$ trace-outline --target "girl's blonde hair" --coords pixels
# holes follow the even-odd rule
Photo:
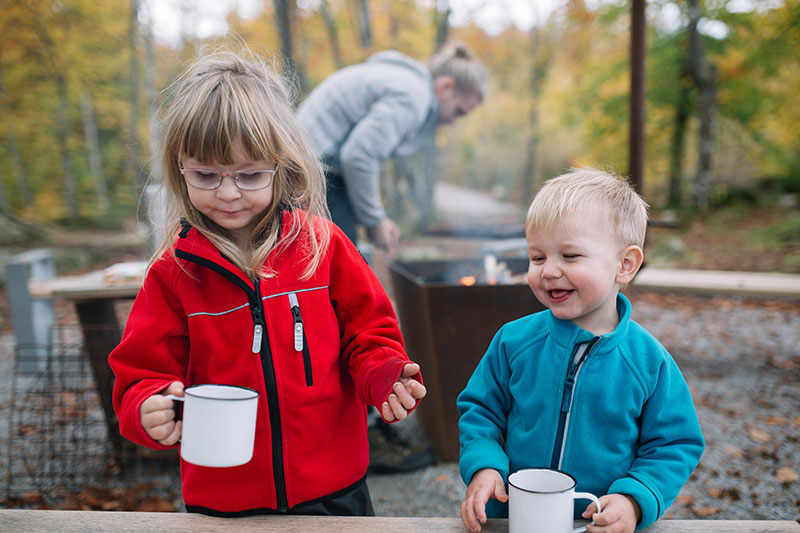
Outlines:
[[[151,260],[155,260],[174,244],[182,218],[203,234],[230,260],[250,276],[270,277],[276,274],[264,261],[272,250],[282,250],[294,243],[301,244],[308,263],[302,277],[310,277],[317,268],[328,245],[330,237],[327,224],[317,217],[328,218],[323,170],[295,117],[291,90],[284,80],[255,55],[247,51],[245,57],[230,51],[219,50],[202,53],[192,67],[168,89],[170,99],[165,109],[161,131],[161,163],[163,170],[163,186],[166,190],[166,238]],[[181,161],[187,157],[203,161],[214,160],[223,165],[232,163],[232,147],[238,140],[248,158],[278,162],[273,185],[273,200],[265,216],[255,227],[247,250],[237,246],[230,233],[197,210],[190,201],[185,180],[180,172]],[[293,224],[281,228],[281,209],[306,209],[308,217],[289,217]],[[305,232],[308,238],[298,239]]]
[[[593,211],[607,217],[612,230],[623,246],[637,245],[643,248],[648,218],[648,205],[634,189],[626,179],[611,173],[589,168],[571,168],[568,172],[547,181],[534,198],[528,210],[526,221],[526,232],[529,236],[533,232],[550,229],[566,217],[584,209]]]
[[[440,49],[428,62],[428,67],[434,79],[441,76],[452,76],[455,81],[455,89],[458,94],[465,96],[476,94],[481,101],[485,100],[488,89],[488,77],[484,66],[475,56],[471,49],[464,43],[456,41],[448,41]]]

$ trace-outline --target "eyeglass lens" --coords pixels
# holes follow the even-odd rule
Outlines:
[[[274,170],[242,170],[233,174],[236,186],[240,189],[245,190],[258,190],[269,186],[275,172]],[[223,177],[220,173],[210,170],[183,169],[183,173],[185,178],[189,184],[197,188],[211,190],[218,188],[221,184]]]

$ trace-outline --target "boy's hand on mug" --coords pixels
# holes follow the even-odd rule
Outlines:
[[[382,405],[382,417],[387,422],[406,419],[408,411],[414,407],[419,399],[423,398],[426,394],[426,387],[411,377],[419,373],[420,369],[419,365],[415,363],[409,363],[404,366],[401,376],[393,386],[393,391]]]
[[[641,511],[637,503],[631,496],[620,494],[609,494],[599,498],[602,508],[602,512],[598,514],[594,503],[590,504],[581,516],[587,519],[591,518],[595,524],[587,524],[587,532],[592,533],[633,533],[641,515]]]
[[[172,382],[163,392],[149,397],[140,405],[140,421],[146,433],[153,439],[165,446],[171,446],[178,442],[181,435],[182,422],[175,420],[175,409],[173,401],[164,395],[171,394],[178,396],[184,396],[184,386],[180,381]]]
[[[499,472],[490,468],[485,468],[475,472],[467,489],[464,501],[461,506],[460,511],[462,522],[470,531],[477,533],[481,531],[481,524],[485,524],[487,520],[485,508],[489,498],[494,498],[501,502],[508,502],[508,497],[503,479]]]

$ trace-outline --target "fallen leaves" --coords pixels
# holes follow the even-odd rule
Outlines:
[[[693,507],[692,510],[693,513],[700,518],[706,518],[713,515],[718,513],[719,509],[715,507],[711,506],[707,506],[705,507]]]
[[[739,448],[733,445],[726,445],[723,450],[725,454],[735,458],[739,458],[740,459],[745,457],[745,452]]]
[[[146,494],[142,489],[143,483],[138,486],[133,486],[127,489],[113,488],[109,489],[95,487],[91,487],[69,495],[55,506],[57,509],[64,510],[122,511],[163,512],[173,512],[177,510],[174,504],[161,497]]]
[[[778,470],[776,474],[776,478],[778,482],[784,485],[789,485],[797,481],[799,477],[797,472],[792,468],[788,466],[784,466]]]
[[[762,429],[755,427],[750,427],[748,430],[748,434],[750,438],[757,442],[765,443],[770,441],[771,437],[770,433]]]

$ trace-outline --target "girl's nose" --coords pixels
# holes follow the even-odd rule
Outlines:
[[[237,187],[234,176],[228,175],[224,175],[219,187],[217,190],[217,198],[224,200],[231,200],[239,198],[241,195],[241,190]]]

